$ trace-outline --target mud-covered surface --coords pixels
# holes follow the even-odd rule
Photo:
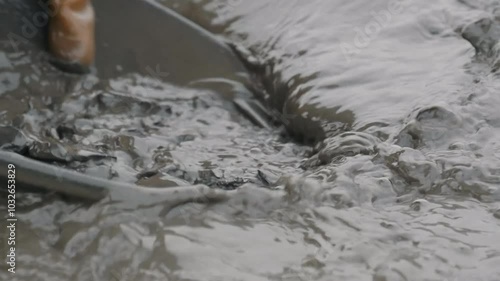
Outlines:
[[[216,187],[233,189],[247,182],[253,182],[270,186],[282,173],[295,173],[300,171],[300,161],[311,149],[286,142],[285,135],[278,130],[274,133],[256,126],[237,111],[231,103],[212,92],[176,87],[143,76],[133,75],[129,77],[103,82],[95,86],[98,90],[92,90],[93,84],[91,78],[79,82],[73,93],[64,97],[60,104],[51,104],[51,109],[41,106],[32,108],[23,115],[15,117],[22,120],[21,130],[15,130],[14,120],[4,122],[10,125],[3,127],[3,136],[11,136],[12,143],[4,145],[6,149],[17,151],[32,158],[77,170],[93,176],[154,187],[165,187],[200,183]],[[40,100],[36,97],[29,97],[29,101],[34,103]],[[265,174],[273,179],[267,181],[261,176]]]
[[[11,136],[9,149],[16,149],[31,157],[99,177],[161,188],[199,183],[215,188],[237,189],[228,201],[216,204],[190,203],[167,211],[161,203],[129,208],[106,201],[88,205],[53,194],[18,193],[18,261],[16,275],[0,272],[1,280],[417,280],[458,280],[499,281],[500,272],[500,118],[499,111],[498,44],[500,40],[499,1],[424,1],[340,1],[326,0],[309,1],[259,0],[181,1],[159,0],[211,31],[235,42],[254,72],[259,74],[270,96],[266,104],[281,114],[281,121],[297,140],[322,140],[310,147],[291,141],[279,126],[270,130],[255,126],[226,98],[213,91],[176,86],[141,75],[128,75],[104,81],[91,76],[63,81],[71,94],[52,96],[50,91],[14,96],[11,91],[26,81],[5,69],[0,51],[0,77],[5,76],[0,93],[0,123],[5,126],[0,133]]]

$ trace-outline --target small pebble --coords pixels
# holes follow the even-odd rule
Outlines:
[[[250,153],[253,154],[258,154],[262,153],[261,149],[257,148],[252,148],[251,150],[250,148]]]
[[[426,206],[429,202],[427,200],[423,199],[416,199],[418,200],[414,200],[410,205],[410,208],[415,211],[420,211],[425,204]]]

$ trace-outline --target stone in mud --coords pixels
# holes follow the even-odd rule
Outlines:
[[[422,193],[428,193],[435,187],[440,176],[441,170],[439,166],[420,151],[409,148],[404,148],[399,151],[393,153],[393,154],[384,156],[386,165],[392,170],[397,177],[404,180],[405,182],[404,188],[407,190],[403,191],[407,193],[411,190],[415,189]]]
[[[492,19],[488,18],[483,18],[472,23],[464,27],[461,33],[463,38],[470,42],[475,49],[477,54],[478,54],[495,59],[496,54],[498,49],[497,44],[500,39],[500,27],[499,23]]]
[[[478,53],[488,54],[492,49],[496,42],[498,38],[498,33],[495,27],[495,24],[493,20],[488,18],[484,18],[467,25],[462,31],[462,37],[471,43]]]
[[[418,211],[428,210],[429,208],[430,203],[427,200],[423,199],[416,199],[418,200],[414,200],[409,206],[411,210],[419,212]]]
[[[405,126],[395,138],[396,144],[402,147],[417,148],[428,145],[434,145],[439,140],[452,135],[459,133],[463,125],[463,122],[461,117],[451,110],[442,105],[436,105],[419,109],[416,113],[415,117],[405,125]]]
[[[360,132],[346,132],[334,137],[328,138],[318,144],[315,150],[319,152],[304,164],[304,167],[311,167],[328,164],[339,161],[346,157],[352,157],[358,155],[373,155],[376,151],[376,145],[380,142],[377,138],[372,136],[372,135]]]

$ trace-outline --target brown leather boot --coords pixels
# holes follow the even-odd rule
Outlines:
[[[71,64],[78,64],[87,67],[93,63],[95,55],[95,14],[90,0],[50,0],[56,12],[51,19],[49,27],[49,48],[51,53],[58,59]]]

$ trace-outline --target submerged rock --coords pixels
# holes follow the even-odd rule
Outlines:
[[[478,53],[485,55],[490,55],[494,47],[497,43],[500,38],[500,27],[493,19],[487,18],[483,18],[472,23],[464,27],[462,31],[462,37],[471,43]]]
[[[496,71],[500,66],[500,23],[495,19],[487,18],[483,18],[464,27],[462,31],[462,37],[468,41],[475,49],[477,56],[481,59],[486,61],[493,67],[493,71]]]

